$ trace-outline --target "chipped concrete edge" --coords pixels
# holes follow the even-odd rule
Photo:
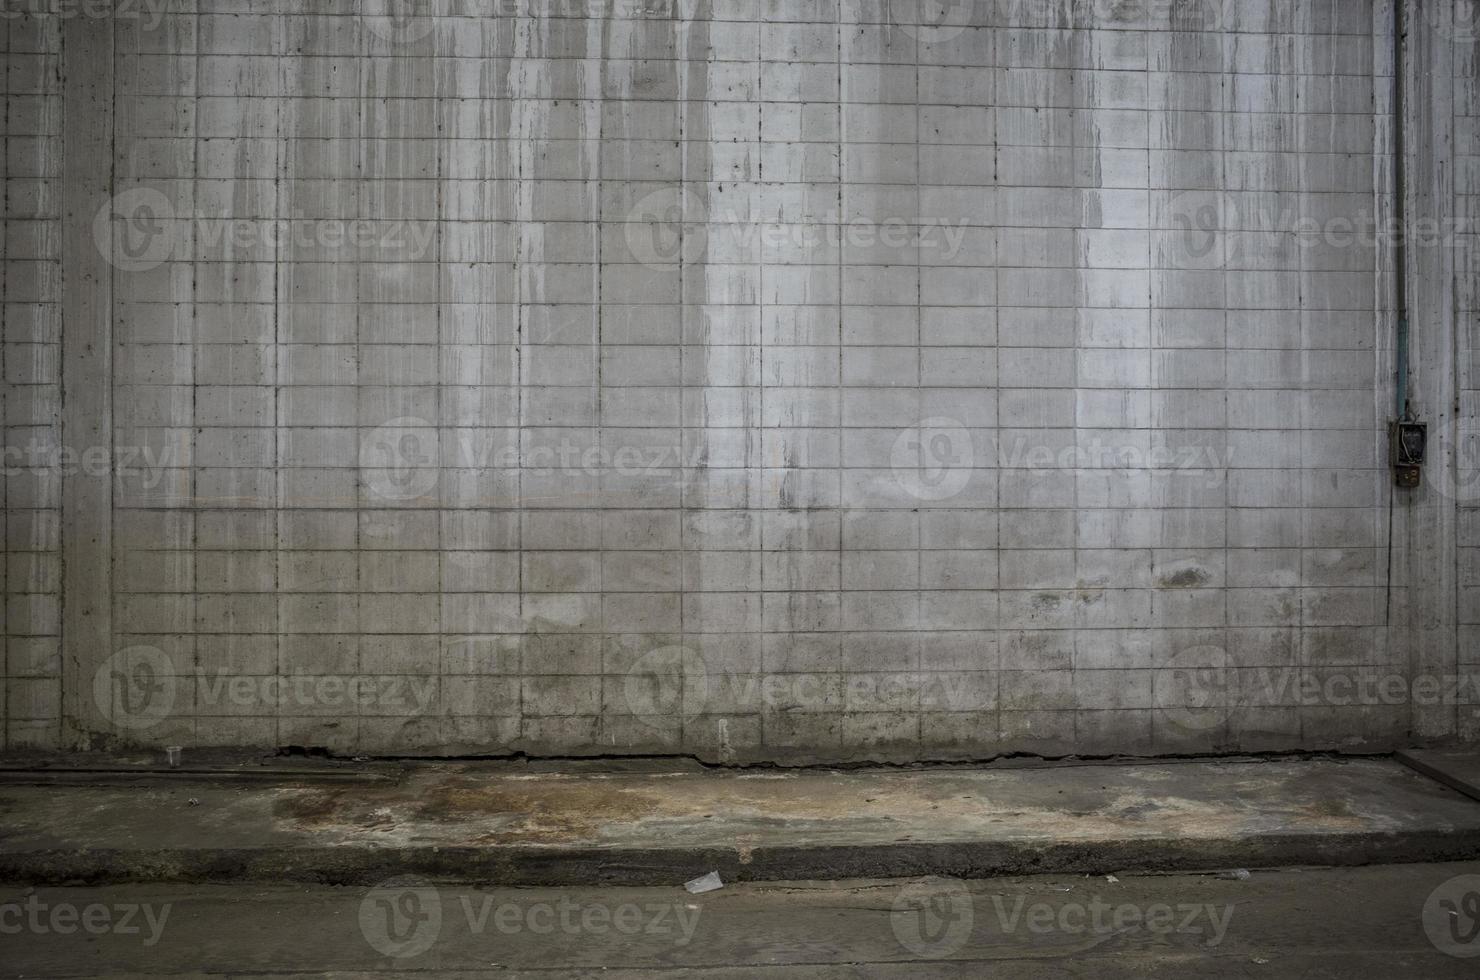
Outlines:
[[[726,881],[833,880],[924,876],[979,878],[1042,874],[1103,874],[1111,872],[1211,872],[1230,868],[1335,867],[1480,859],[1479,829],[1389,833],[1331,834],[1277,834],[1238,838],[1131,839],[1085,842],[968,842],[730,848],[695,847],[623,849],[524,847],[411,847],[215,848],[168,850],[40,850],[0,854],[0,881],[45,885],[202,882],[296,882],[350,886],[373,885],[395,875],[417,874],[434,880],[504,886],[678,886],[695,874],[716,869]]]

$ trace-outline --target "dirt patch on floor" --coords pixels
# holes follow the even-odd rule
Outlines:
[[[358,787],[351,789],[304,789],[287,791],[274,802],[273,816],[297,829],[325,832],[404,829],[413,830],[417,825],[468,826],[475,841],[555,842],[593,836],[603,824],[635,823],[658,814],[674,815],[674,800],[613,785],[606,781],[572,780],[569,784],[542,782],[525,786],[514,780],[456,779],[436,781],[412,795],[401,790],[379,791]]]
[[[1201,838],[1234,836],[1246,832],[1262,811],[1291,827],[1316,832],[1359,830],[1371,821],[1349,799],[1349,789],[1303,780],[1292,787],[1280,769],[1245,766],[1208,799],[1175,781],[1179,771],[1143,773],[1134,787],[1112,783],[1106,770],[1070,767],[1054,774],[1052,782],[1003,773],[980,776],[911,773],[864,778],[843,774],[494,776],[443,770],[398,785],[338,787],[297,785],[279,790],[272,811],[279,830],[384,843],[442,841],[449,845],[608,845],[634,842],[789,841],[831,838],[922,839],[1068,837],[1140,838],[1173,835]],[[1283,801],[1284,806],[1254,806],[1259,799]]]

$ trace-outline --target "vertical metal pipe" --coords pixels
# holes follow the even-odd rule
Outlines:
[[[1396,352],[1395,418],[1404,418],[1408,407],[1409,331],[1407,300],[1406,152],[1405,131],[1406,107],[1404,14],[1409,0],[1393,0],[1394,87],[1392,113],[1394,124],[1394,212],[1396,233],[1394,261],[1396,269],[1395,302],[1397,321]]]

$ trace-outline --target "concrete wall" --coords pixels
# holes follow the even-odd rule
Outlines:
[[[1,286],[0,408],[4,422],[5,660],[5,745],[56,747],[60,740],[61,676],[60,529],[61,479],[43,454],[30,461],[12,454],[29,446],[54,447],[60,443],[61,259],[60,227],[62,171],[61,90],[59,75],[60,32],[56,18],[8,17],[0,23],[4,54],[4,188],[3,280]]]
[[[1480,421],[1480,296],[1480,238],[1475,237],[1476,219],[1480,217],[1480,59],[1480,11],[1471,3],[1458,12],[1454,33],[1464,42],[1452,48],[1451,70],[1453,101],[1449,106],[1452,116],[1454,161],[1447,171],[1454,174],[1454,201],[1449,207],[1458,229],[1454,271],[1441,270],[1436,279],[1451,275],[1456,283],[1453,314],[1444,318],[1455,326],[1451,333],[1440,332],[1440,339],[1451,341],[1452,365],[1440,354],[1435,360],[1451,369],[1456,389],[1449,404],[1434,404],[1434,412],[1445,413],[1441,430],[1454,435],[1444,449],[1454,453],[1455,497],[1458,507],[1455,531],[1457,580],[1455,584],[1456,670],[1474,677],[1480,664]],[[1480,698],[1471,698],[1468,705],[1456,712],[1454,732],[1467,739],[1480,738],[1480,712],[1473,706]],[[1433,647],[1447,649],[1447,636],[1439,635]],[[1444,623],[1449,618],[1441,612],[1434,619]],[[1448,719],[1438,719],[1440,729]]]
[[[391,18],[377,4],[199,0],[129,17],[25,17],[8,21],[5,360],[6,442],[64,444],[83,460],[7,477],[6,739],[10,746],[312,745],[349,753],[686,753],[716,760],[987,758],[996,754],[1365,748],[1477,729],[1469,706],[1420,704],[1407,693],[1418,675],[1460,676],[1457,652],[1480,612],[1480,521],[1456,502],[1453,446],[1426,490],[1393,501],[1382,431],[1393,404],[1393,249],[1361,224],[1391,217],[1392,8],[1380,0],[886,2],[882,0],[443,0]],[[1429,190],[1413,207],[1448,215],[1472,184],[1475,143],[1473,38],[1414,13],[1425,59],[1411,73],[1452,94],[1440,109],[1413,109],[1415,172]],[[1453,375],[1456,327],[1475,292],[1451,252],[1410,249],[1421,377]],[[1426,413],[1448,409],[1438,381],[1415,387]]]
[[[1394,638],[1396,649],[1408,648],[1412,676],[1455,676],[1460,690],[1453,699],[1414,698],[1413,731],[1418,737],[1480,737],[1480,632],[1480,522],[1480,432],[1475,401],[1477,341],[1477,287],[1480,281],[1480,239],[1475,235],[1480,179],[1480,88],[1480,4],[1465,2],[1422,5],[1411,14],[1408,118],[1410,150],[1409,208],[1414,218],[1408,258],[1413,334],[1412,398],[1415,411],[1430,421],[1437,445],[1428,484],[1421,494],[1399,494],[1393,533],[1398,561],[1394,574],[1394,622],[1409,628]]]

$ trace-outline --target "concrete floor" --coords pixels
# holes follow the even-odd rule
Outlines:
[[[161,975],[302,976],[473,976],[501,970],[550,978],[799,978],[999,976],[1017,978],[1207,977],[1224,978],[1474,977],[1480,960],[1441,953],[1429,933],[1446,942],[1442,900],[1480,871],[1480,862],[1335,870],[1282,870],[1233,881],[1210,876],[1039,877],[986,880],[966,884],[868,881],[738,885],[695,897],[678,888],[487,889],[444,885],[416,894],[364,887],[215,885],[40,889],[0,888],[0,928],[35,913],[36,923],[0,937],[0,975],[22,977]],[[51,930],[51,917],[70,908],[95,916],[93,932]],[[1460,952],[1480,953],[1480,939]]]
[[[0,878],[44,883],[147,881],[302,881],[365,885],[398,871],[508,885],[671,885],[715,868],[729,880],[776,880],[1148,870],[1204,870],[1230,866],[1333,865],[1480,858],[1480,803],[1390,759],[1314,759],[1281,761],[1230,760],[1013,768],[886,770],[548,772],[525,766],[478,764],[413,766],[376,780],[348,782],[343,769],[249,781],[206,775],[120,777],[115,783],[0,786]]]

